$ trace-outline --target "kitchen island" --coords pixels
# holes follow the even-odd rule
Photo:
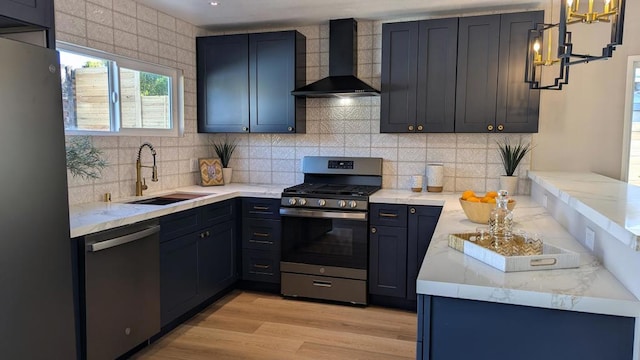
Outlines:
[[[456,358],[462,354],[471,354],[480,359],[526,358],[567,359],[638,359],[638,346],[636,319],[640,317],[640,302],[587,250],[558,223],[547,211],[528,196],[516,196],[517,204],[514,210],[514,228],[543,234],[545,242],[580,254],[580,267],[573,269],[566,269],[505,273],[448,247],[449,233],[475,232],[477,225],[467,219],[458,201],[458,194],[434,194],[392,190],[381,190],[372,197],[372,202],[443,206],[443,210],[417,280],[419,322],[418,343],[418,359]],[[623,349],[616,353],[607,353],[611,357],[598,357],[605,346],[616,346]],[[515,348],[527,354],[513,353]]]

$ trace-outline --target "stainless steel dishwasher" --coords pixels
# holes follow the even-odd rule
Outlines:
[[[84,322],[86,358],[90,360],[103,359],[114,359],[142,343],[160,331],[159,237],[160,224],[155,220],[129,225],[86,236],[84,243],[84,260],[82,268],[84,273],[84,299],[81,303],[84,311]]]

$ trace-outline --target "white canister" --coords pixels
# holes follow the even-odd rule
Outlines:
[[[427,165],[427,192],[442,192],[443,190],[444,167],[442,163],[431,163]]]
[[[411,176],[411,190],[414,192],[421,192],[423,187],[423,176],[421,175],[415,175]]]

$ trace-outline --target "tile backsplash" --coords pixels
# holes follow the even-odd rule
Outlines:
[[[452,191],[497,189],[499,175],[503,173],[496,142],[508,137],[513,141],[531,141],[531,134],[379,134],[380,97],[372,97],[349,99],[307,99],[307,134],[197,134],[195,37],[211,33],[183,21],[130,0],[56,0],[56,35],[59,40],[182,69],[185,77],[185,136],[180,138],[107,136],[93,137],[94,144],[102,150],[109,164],[100,179],[87,181],[69,176],[69,202],[75,204],[101,200],[107,191],[116,199],[135,195],[135,162],[139,145],[147,141],[153,144],[158,153],[159,179],[157,183],[147,182],[150,192],[197,184],[199,175],[191,169],[192,159],[214,155],[208,142],[224,139],[237,140],[238,146],[231,159],[234,182],[293,185],[302,181],[300,161],[306,155],[383,157],[383,188],[409,189],[410,175],[425,174],[427,162],[444,162],[444,191]],[[358,21],[358,77],[380,89],[381,22]],[[328,76],[328,23],[295,28],[307,37],[307,83]],[[520,193],[529,193],[529,181],[525,178],[531,160],[528,155],[518,168]],[[142,154],[143,164],[151,163],[149,152],[145,149]],[[288,28],[248,29],[248,32],[292,29]],[[150,169],[143,169],[143,176],[150,180]]]

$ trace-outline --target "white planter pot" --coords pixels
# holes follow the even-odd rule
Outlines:
[[[232,179],[232,168],[224,168],[222,169],[223,175],[223,180],[225,185],[228,184],[230,184]]]
[[[501,175],[500,178],[500,190],[505,190],[507,191],[509,196],[516,195],[517,193],[518,177],[516,176],[511,176]]]

